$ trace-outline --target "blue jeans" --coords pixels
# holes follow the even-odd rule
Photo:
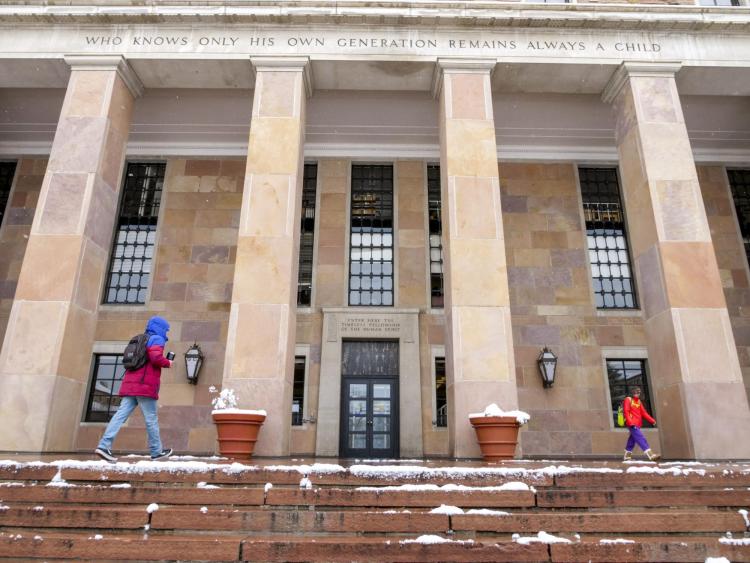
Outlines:
[[[117,434],[122,426],[127,420],[137,405],[139,406],[144,417],[148,440],[148,445],[151,456],[158,456],[162,451],[162,446],[158,422],[157,409],[157,400],[152,398],[127,396],[122,398],[119,408],[109,423],[98,445],[99,448],[111,450],[112,444]]]

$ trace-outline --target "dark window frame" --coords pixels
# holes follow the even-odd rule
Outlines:
[[[610,398],[611,419],[615,428],[618,428],[617,419],[618,408],[622,405],[625,398],[631,395],[632,388],[638,386],[641,390],[641,400],[647,411],[652,417],[657,418],[654,410],[650,382],[648,362],[645,358],[624,358],[615,356],[604,359],[607,372],[607,381]],[[657,427],[644,419],[644,427],[651,428]],[[619,371],[622,375],[622,381],[615,381]]]
[[[447,380],[445,356],[435,356],[433,362],[435,390],[435,426],[438,428],[448,428],[447,398]],[[442,378],[442,392],[439,384]]]
[[[119,406],[121,399],[117,393],[119,392],[120,384],[125,373],[125,369],[122,363],[123,354],[119,353],[94,353],[92,360],[91,371],[89,379],[89,390],[86,403],[86,409],[84,415],[84,422],[109,422]],[[111,367],[113,377],[101,378],[101,381],[106,381],[113,382],[107,394],[103,393],[103,388],[98,389],[106,397],[107,410],[92,410],[97,389],[97,383],[100,379],[98,375],[103,366]],[[106,358],[108,363],[101,362]]]
[[[395,223],[394,165],[390,164],[379,165],[375,164],[362,165],[354,164],[351,169],[351,193],[349,235],[349,275],[347,285],[347,302],[349,306],[376,307],[393,307],[395,303]]]
[[[622,202],[618,167],[579,166],[578,172],[586,235],[590,277],[595,300],[595,305],[598,310],[639,310],[639,304],[628,233],[626,212]]]
[[[307,307],[312,306],[313,263],[315,244],[315,233],[318,163],[305,163],[304,167],[303,176],[300,233],[299,260],[297,298],[297,307]]]
[[[307,379],[307,356],[297,354],[295,357],[292,393],[292,405],[291,422],[292,426],[302,426],[305,421],[304,416],[305,392],[305,387]],[[293,408],[299,396],[299,408],[298,412],[294,412]],[[298,369],[301,365],[301,381],[298,381]],[[298,384],[301,389],[301,393],[298,393],[299,389]]]
[[[18,165],[17,161],[0,161],[0,228],[2,227],[6,213],[9,207],[11,199],[11,194],[15,177],[17,171]]]
[[[721,4],[717,3],[717,0],[713,0],[709,2],[705,0],[699,0],[697,5],[704,7],[737,7],[741,6],[740,0],[730,0],[730,4]]]
[[[125,173],[105,285],[102,295],[102,304],[107,305],[142,305],[146,303],[149,287],[152,281],[156,242],[156,233],[164,187],[166,168],[166,162],[127,162],[125,168]],[[139,263],[139,269],[135,272],[132,266]],[[126,280],[126,285],[121,285],[122,280]],[[132,249],[132,257],[127,255]],[[141,248],[142,256],[137,255]],[[133,280],[138,283],[131,285]],[[125,265],[130,264],[130,269]]]
[[[740,235],[742,241],[749,267],[750,265],[750,169],[727,169],[727,177]]]
[[[431,308],[444,308],[443,240],[442,235],[442,210],[440,165],[427,165],[428,224],[430,295]]]

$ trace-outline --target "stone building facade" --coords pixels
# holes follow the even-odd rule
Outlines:
[[[117,404],[118,354],[151,315],[163,315],[172,325],[168,347],[179,356],[174,369],[163,372],[159,413],[164,443],[180,452],[213,453],[216,437],[211,417],[211,388],[232,387],[245,407],[268,410],[258,454],[357,457],[478,457],[478,449],[467,415],[493,403],[532,414],[518,452],[525,456],[619,456],[626,432],[615,425],[616,406],[633,385],[643,386],[658,424],[645,434],[669,458],[750,458],[750,333],[748,253],[750,238],[750,9],[739,5],[479,3],[329,3],[157,4],[48,2],[0,6],[0,395],[0,451],[91,451]],[[142,420],[136,415],[118,436],[117,449],[139,451],[146,447]],[[196,342],[206,357],[196,385],[189,384],[181,356]],[[555,384],[543,388],[536,359],[546,346],[558,357]]]

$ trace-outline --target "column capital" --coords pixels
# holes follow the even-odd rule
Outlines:
[[[617,68],[602,92],[602,100],[606,103],[612,103],[630,77],[637,76],[661,76],[674,77],[676,73],[680,70],[682,63],[678,61],[654,62],[645,62],[625,61]]]
[[[305,89],[308,99],[312,96],[314,88],[313,83],[312,69],[309,57],[266,56],[259,57],[250,57],[251,62],[255,73],[264,71],[283,72],[302,72]]]
[[[65,55],[64,60],[70,67],[72,71],[115,71],[123,81],[135,99],[138,98],[143,94],[144,87],[140,79],[122,55]]]
[[[432,93],[434,98],[439,97],[442,86],[442,78],[446,72],[461,74],[487,74],[491,75],[494,70],[497,63],[497,59],[473,58],[438,58],[435,65],[432,82]]]

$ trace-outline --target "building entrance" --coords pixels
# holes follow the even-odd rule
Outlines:
[[[398,369],[399,363],[398,342],[388,341],[344,341],[342,353],[342,393],[340,439],[340,453],[342,457],[390,458],[399,457],[398,386]]]

